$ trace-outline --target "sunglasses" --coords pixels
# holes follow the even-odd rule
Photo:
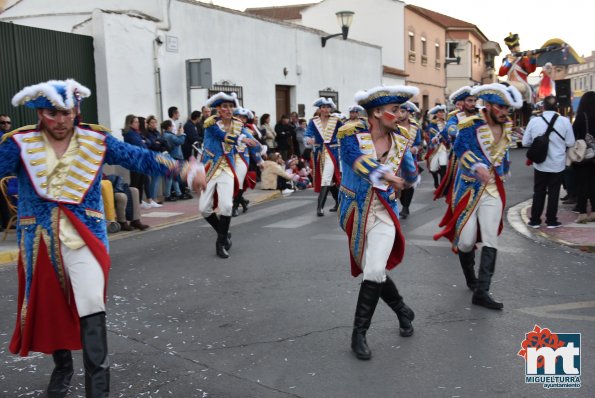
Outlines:
[[[0,124],[11,124],[11,121],[0,121]]]

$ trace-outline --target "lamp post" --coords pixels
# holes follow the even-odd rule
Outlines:
[[[321,38],[322,47],[325,47],[327,40],[328,40],[334,37],[342,36],[343,40],[347,40],[349,29],[353,20],[354,12],[352,11],[341,11],[336,13],[337,19],[342,29],[342,33],[335,34],[324,37]]]

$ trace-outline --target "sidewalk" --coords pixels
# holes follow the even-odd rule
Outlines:
[[[548,229],[544,222],[541,227],[535,229],[527,227],[530,215],[532,200],[530,199],[509,209],[508,214],[508,221],[517,231],[531,239],[539,241],[549,241],[587,252],[595,253],[595,222],[590,222],[586,224],[580,224],[574,223],[579,215],[571,211],[575,205],[567,205],[560,203],[558,213],[558,221],[562,223],[561,227],[553,229]]]
[[[145,224],[151,227],[145,231],[123,231],[108,234],[109,240],[111,241],[160,229],[173,225],[199,219],[201,217],[198,211],[198,199],[196,196],[192,199],[173,202],[164,202],[162,208],[154,208],[145,210],[141,210],[141,221]],[[18,248],[16,240],[16,231],[9,231],[6,241],[0,240],[0,265],[16,263],[18,256]],[[281,197],[280,191],[253,189],[255,190],[248,190],[243,196],[250,201],[250,206]],[[4,236],[4,232],[0,232],[0,239]],[[242,211],[240,207],[240,218]]]

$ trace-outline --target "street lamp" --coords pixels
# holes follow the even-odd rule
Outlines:
[[[341,11],[336,13],[337,19],[342,29],[342,33],[335,34],[324,37],[321,38],[322,47],[325,47],[327,40],[328,40],[334,37],[342,36],[345,41],[348,36],[348,32],[352,22],[354,13],[353,11]]]

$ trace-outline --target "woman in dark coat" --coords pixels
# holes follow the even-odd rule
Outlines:
[[[577,208],[579,215],[576,221],[578,223],[595,222],[595,157],[582,162],[573,164],[576,178],[577,196]],[[586,141],[588,147],[595,148],[595,91],[588,91],[581,97],[573,126],[574,133],[577,140],[581,139]],[[590,201],[591,208],[591,212],[587,212],[587,202]]]

